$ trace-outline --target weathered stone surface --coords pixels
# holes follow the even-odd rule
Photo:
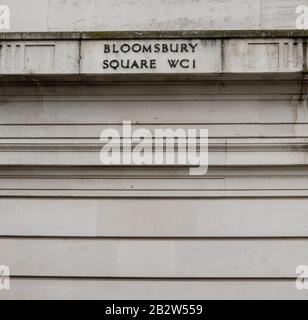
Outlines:
[[[79,46],[78,42],[70,41],[16,41],[8,42],[4,41],[0,43],[0,73],[3,74],[73,74],[78,72],[79,64]]]
[[[141,0],[34,0],[2,0],[1,4],[9,5],[12,17],[11,32],[38,31],[75,31],[84,30],[91,31],[114,30],[184,30],[191,29],[195,30],[202,29],[216,30],[231,29],[262,29],[266,28],[275,29],[279,28],[286,29],[295,29],[296,14],[295,10],[298,5],[308,4],[308,0],[256,0],[252,1],[240,0],[224,0],[220,1],[204,0],[159,0],[153,1]]]
[[[254,72],[258,73],[267,72],[294,72],[303,70],[303,48],[302,41],[294,41],[291,39],[281,39],[277,40],[269,39],[251,39],[247,40],[229,40],[225,41],[224,52],[224,60],[225,72]]]
[[[294,81],[290,72],[288,81],[273,81],[273,74],[268,74],[269,81],[235,81],[135,82],[61,83],[59,75],[54,75],[58,82],[9,83],[4,81],[0,86],[0,221],[0,261],[11,268],[11,290],[0,290],[0,299],[52,299],[75,298],[93,299],[110,297],[120,299],[150,297],[162,299],[173,298],[212,298],[307,299],[307,290],[296,290],[296,265],[308,263],[307,218],[307,133],[308,121],[307,102],[302,98],[307,92],[307,84],[304,80]],[[208,128],[211,142],[210,153],[212,164],[207,175],[198,178],[188,176],[188,167],[103,167],[99,165],[99,148],[97,143],[101,130],[107,127],[120,126],[124,119],[131,119],[136,127],[157,128]],[[276,57],[272,49],[265,50],[263,46],[257,50],[271,66]]]

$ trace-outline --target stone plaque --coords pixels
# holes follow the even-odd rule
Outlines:
[[[145,74],[200,73],[214,73],[221,72],[221,40],[198,40],[176,39],[174,40],[137,40],[83,41],[81,51],[81,73],[90,74]]]

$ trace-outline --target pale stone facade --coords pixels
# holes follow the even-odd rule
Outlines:
[[[262,0],[256,1],[234,0],[215,1],[203,0],[116,1],[46,0],[1,0],[0,4],[10,6],[11,32],[0,32],[0,264],[10,267],[10,290],[0,290],[0,299],[294,299],[308,299],[308,291],[296,289],[296,266],[308,264],[308,177],[307,34],[305,30],[295,30],[296,6],[308,2],[292,0]],[[120,128],[124,120],[130,120],[134,128],[177,128],[209,130],[209,172],[203,176],[190,176],[186,166],[102,166],[100,159],[100,132],[106,128]]]
[[[2,0],[1,4],[10,6],[12,14],[12,32],[41,31],[104,31],[183,30],[223,30],[294,29],[297,16],[295,8],[299,5],[308,5],[308,0],[223,0],[219,1],[205,0],[157,0],[153,1],[143,0],[23,0]]]

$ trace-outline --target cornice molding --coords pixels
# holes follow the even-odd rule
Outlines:
[[[287,30],[280,29],[282,30],[187,30],[183,31],[179,30],[169,31],[108,31],[60,32],[0,32],[0,40],[81,40],[108,40],[143,39],[209,39],[256,38],[308,38],[308,30],[293,30],[285,29]]]

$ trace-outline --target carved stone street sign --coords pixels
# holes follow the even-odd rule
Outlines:
[[[126,74],[133,73],[204,73],[219,72],[221,64],[221,45],[220,41],[214,40],[132,40],[124,41],[120,40],[112,41],[85,41],[82,45],[82,54],[81,69],[83,73],[103,73],[107,74],[122,73]]]

